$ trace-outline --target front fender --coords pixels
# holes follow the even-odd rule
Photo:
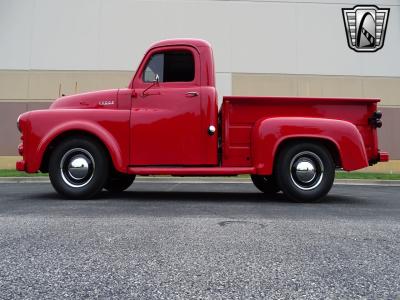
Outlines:
[[[72,131],[76,131],[85,132],[97,137],[106,147],[112,159],[113,163],[117,170],[124,171],[123,160],[122,161],[120,146],[112,135],[106,130],[102,127],[97,124],[88,122],[84,122],[80,121],[79,123],[72,121],[71,122],[64,124],[58,126],[54,128],[43,138],[38,146],[37,151],[35,155],[37,158],[35,161],[38,165],[31,166],[32,168],[39,169],[44,154],[47,148],[52,141],[60,135],[67,132]]]
[[[104,144],[108,151],[116,169],[121,172],[125,172],[129,158],[129,112],[114,110],[107,111],[91,110],[48,110],[31,112],[30,118],[29,139],[27,142],[27,172],[34,172],[38,171],[42,162],[45,151],[54,139],[65,133],[73,131],[87,133],[96,137]]]
[[[349,171],[367,167],[368,163],[367,155],[362,137],[356,126],[349,122],[341,120],[317,118],[287,117],[278,117],[259,120],[255,125],[253,129],[252,140],[253,162],[258,174],[270,175],[273,171],[274,161],[279,147],[282,143],[290,139],[311,139],[322,140],[330,142],[336,146],[343,170]]]

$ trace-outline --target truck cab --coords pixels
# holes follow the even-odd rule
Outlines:
[[[281,191],[290,199],[296,201],[315,201],[326,195],[332,186],[336,168],[348,171],[356,170],[389,158],[388,154],[378,149],[377,129],[382,126],[382,115],[377,109],[378,99],[277,97],[251,97],[231,96],[225,97],[219,112],[212,49],[207,41],[195,39],[175,39],[162,41],[152,45],[145,55],[127,88],[92,92],[62,97],[56,100],[49,109],[24,113],[17,119],[22,141],[18,148],[23,158],[17,164],[17,170],[31,173],[40,171],[49,174],[51,182],[58,192],[68,198],[90,198],[105,188],[113,192],[123,191],[131,185],[137,175],[210,176],[231,176],[248,173],[256,187],[267,195]]]
[[[176,40],[171,43],[166,41],[153,45],[145,56],[130,84],[127,96],[133,90],[135,95],[132,105],[130,130],[132,139],[131,146],[130,165],[137,166],[184,166],[217,165],[217,152],[218,132],[209,133],[209,129],[212,125],[217,131],[217,119],[218,109],[213,66],[214,66],[211,47],[207,42],[199,40],[189,43],[184,40]]]

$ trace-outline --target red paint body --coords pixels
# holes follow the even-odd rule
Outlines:
[[[154,44],[146,54],[128,88],[94,92],[63,97],[55,101],[49,109],[29,112],[20,116],[19,122],[23,143],[18,147],[23,159],[17,163],[17,169],[31,173],[40,170],[46,172],[46,161],[54,143],[68,134],[81,133],[94,135],[106,146],[116,170],[125,173],[145,175],[155,174],[174,175],[204,175],[271,174],[279,147],[289,140],[298,139],[310,139],[324,142],[338,154],[337,165],[348,171],[362,168],[379,161],[388,161],[388,153],[378,151],[377,132],[369,120],[377,108],[378,99],[306,98],[271,97],[224,97],[220,116],[218,112],[212,49],[207,42],[200,40],[169,40]],[[161,82],[144,92],[151,84],[142,80],[144,69],[150,57],[156,52],[183,49],[192,53],[195,64],[195,75],[192,82]],[[215,134],[210,135],[207,130],[211,124],[217,128]],[[195,92],[198,96],[190,96],[187,92]],[[221,136],[221,145],[217,144]]]

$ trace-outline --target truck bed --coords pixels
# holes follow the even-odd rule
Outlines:
[[[253,128],[256,122],[261,119],[279,117],[301,117],[333,119],[348,121],[356,126],[361,134],[365,145],[368,159],[378,155],[376,130],[368,125],[368,119],[376,110],[379,99],[335,98],[281,97],[255,97],[229,96],[223,98],[222,111],[222,147],[223,151],[222,156],[222,166],[241,166],[243,167],[252,166],[251,136]]]

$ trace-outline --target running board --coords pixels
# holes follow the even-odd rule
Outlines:
[[[210,176],[238,175],[241,174],[255,174],[257,170],[253,167],[128,167],[128,174],[145,175],[167,175],[190,176],[199,176],[197,175],[205,176],[209,175]]]

